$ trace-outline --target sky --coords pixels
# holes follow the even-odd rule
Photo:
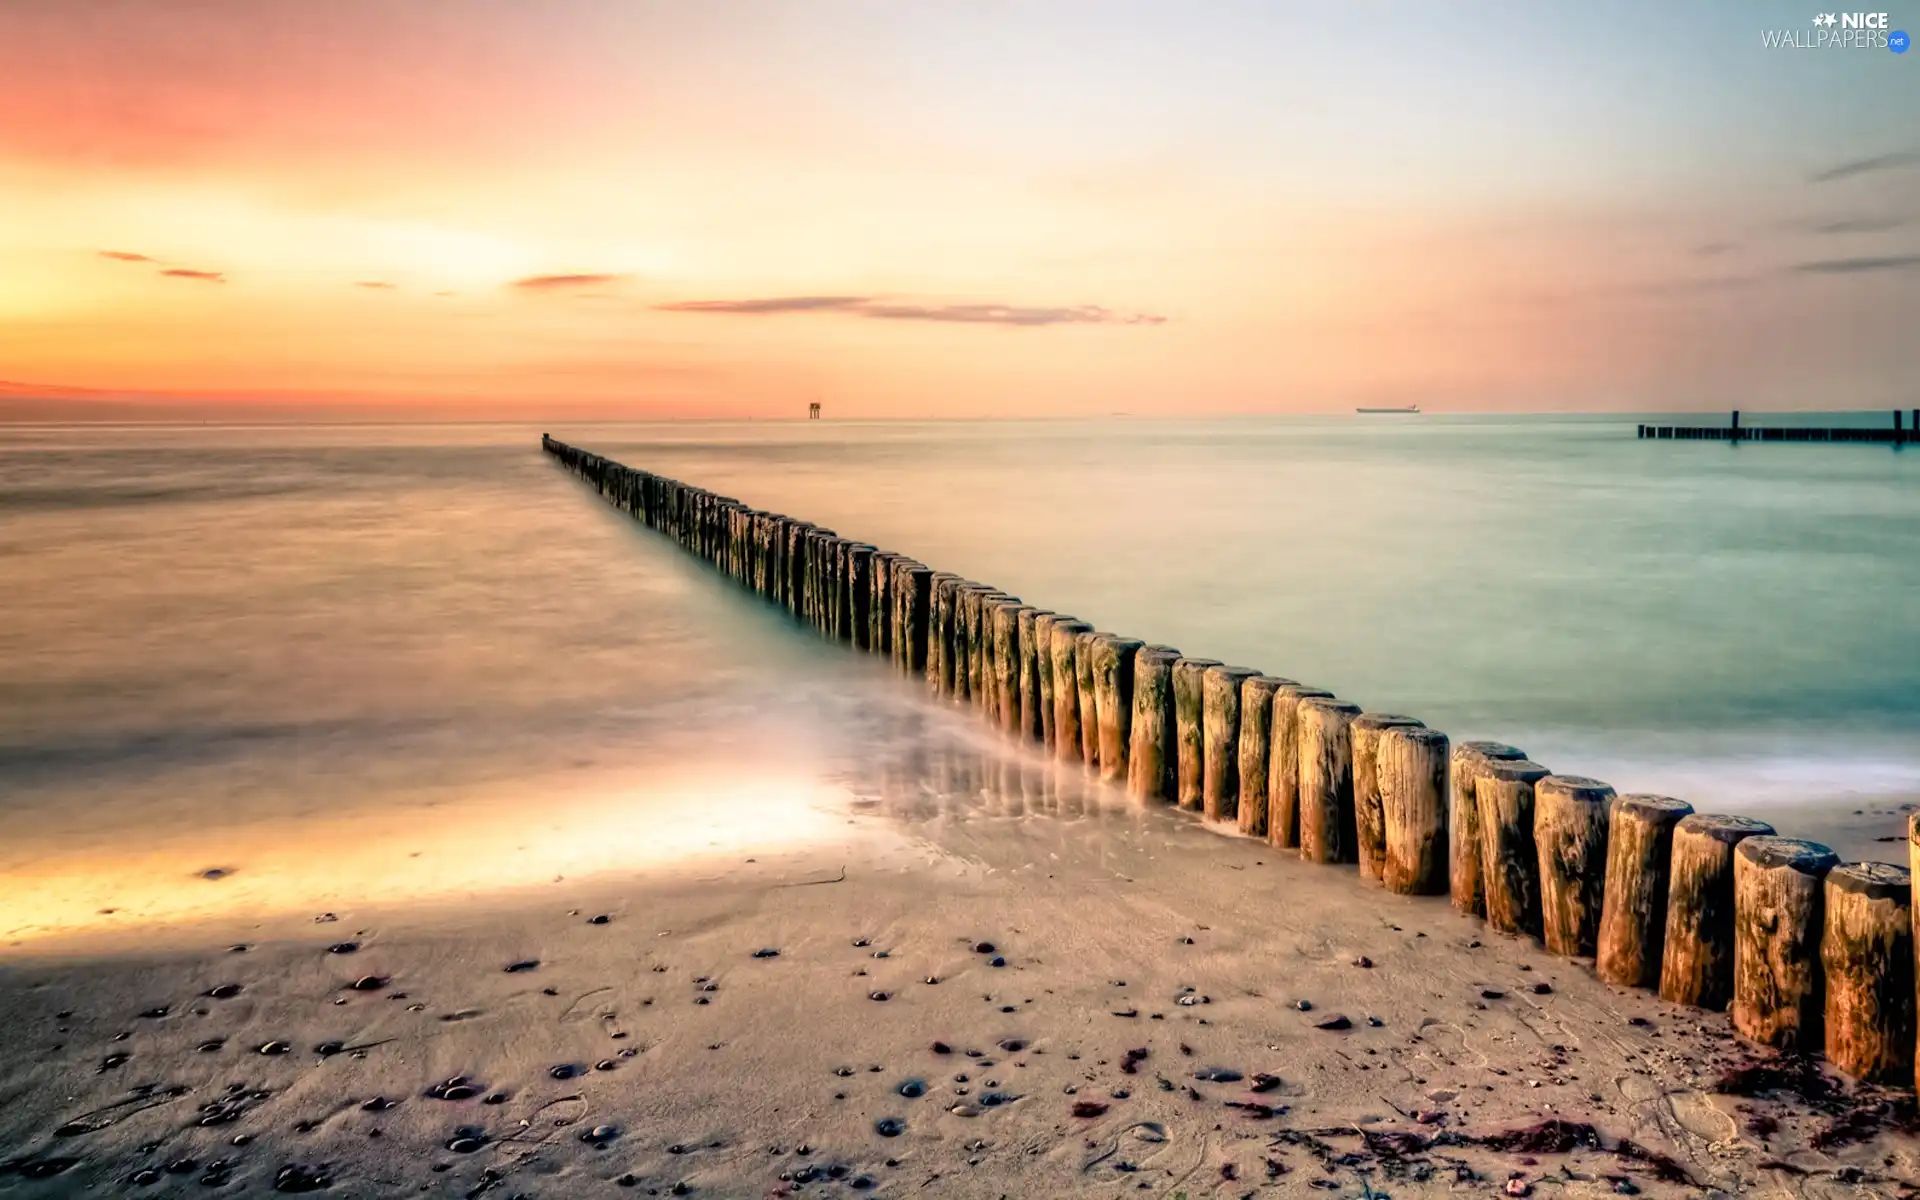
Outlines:
[[[1413,402],[1435,411],[1884,408],[1920,404],[1920,55],[1881,48],[1767,48],[1765,30],[1812,37],[1816,10],[1802,3],[1250,3],[549,0],[87,0],[0,1],[0,396],[197,398],[221,405],[510,419],[531,415],[793,417],[817,399],[831,416],[923,418],[1294,413]],[[1920,2],[1905,0],[1888,24],[1920,32]]]

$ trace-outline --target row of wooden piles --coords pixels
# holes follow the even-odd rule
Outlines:
[[[543,436],[543,447],[618,506],[826,637],[883,657],[942,701],[971,707],[1006,735],[1093,772],[1143,803],[1174,805],[1318,864],[1356,864],[1362,878],[1397,894],[1450,896],[1454,908],[1566,958],[1589,959],[1608,984],[1655,989],[1670,1002],[1730,1012],[1737,1032],[1754,1043],[1789,1051],[1820,1052],[1851,1076],[1910,1086],[1916,1068],[1913,875],[1882,863],[1841,863],[1833,851],[1745,817],[1696,813],[1686,802],[1659,795],[1620,795],[1598,780],[1553,772],[1513,746],[1483,740],[1457,743],[1413,717],[1368,711],[1322,688],[1115,634],[822,527],[596,456]],[[1920,870],[1920,813],[1909,824],[1910,855]]]

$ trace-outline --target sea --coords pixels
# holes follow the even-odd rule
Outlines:
[[[819,640],[605,503],[540,451],[540,427],[508,424],[0,426],[0,944],[175,924],[238,908],[263,914],[387,897],[454,896],[731,853],[768,840],[837,837],[880,778],[911,791],[926,747],[972,726],[880,662]],[[1452,736],[1510,741],[1553,768],[1734,813],[1920,799],[1920,447],[1639,441],[1635,416],[1358,415],[1234,420],[556,424],[544,430],[572,444],[892,549],[1106,629],[1332,689],[1368,709],[1413,714]]]

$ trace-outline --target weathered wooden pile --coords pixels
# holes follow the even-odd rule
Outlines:
[[[812,524],[582,451],[543,435],[543,447],[612,502],[824,636],[886,658],[899,673],[923,678],[931,697],[971,707],[1007,735],[1096,773],[1143,803],[1176,805],[1318,864],[1357,864],[1361,878],[1402,895],[1449,895],[1454,909],[1569,958],[1589,959],[1607,983],[1652,989],[1671,1002],[1730,1012],[1736,1030],[1755,1044],[1818,1053],[1852,1077],[1912,1084],[1916,1033],[1912,873],[1880,863],[1841,863],[1827,846],[1784,837],[1752,818],[1695,813],[1683,800],[1620,794],[1596,779],[1554,773],[1513,746],[1479,740],[1457,744],[1413,717],[1369,712],[1320,688],[1096,630],[1090,624]],[[1909,824],[1910,855],[1920,869],[1920,813]]]

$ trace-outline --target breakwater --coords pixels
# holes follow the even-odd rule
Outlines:
[[[969,708],[1008,738],[1093,772],[1142,803],[1179,807],[1320,864],[1352,864],[1365,882],[1400,894],[1447,896],[1456,909],[1561,956],[1587,961],[1610,984],[1654,990],[1672,1002],[1725,1011],[1750,1042],[1791,1052],[1819,1052],[1853,1076],[1909,1085],[1914,1073],[1915,1013],[1911,873],[1881,864],[1842,864],[1828,847],[1784,837],[1751,818],[1696,813],[1683,801],[1663,796],[1621,796],[1602,781],[1550,770],[1509,744],[1453,741],[1414,717],[1374,712],[1304,682],[1128,638],[852,537],[543,438],[543,447],[609,501],[824,637],[882,658],[939,702]],[[1920,819],[1909,824],[1910,853],[1920,859]]]
[[[1905,412],[1896,409],[1891,411],[1891,423],[1888,427],[1742,426],[1740,411],[1732,411],[1729,423],[1723,426],[1688,426],[1644,424],[1637,425],[1637,437],[1641,439],[1680,440],[1709,440],[1735,442],[1831,442],[1893,445],[1899,447],[1920,440],[1920,409],[1913,409],[1911,429],[1907,425]]]

